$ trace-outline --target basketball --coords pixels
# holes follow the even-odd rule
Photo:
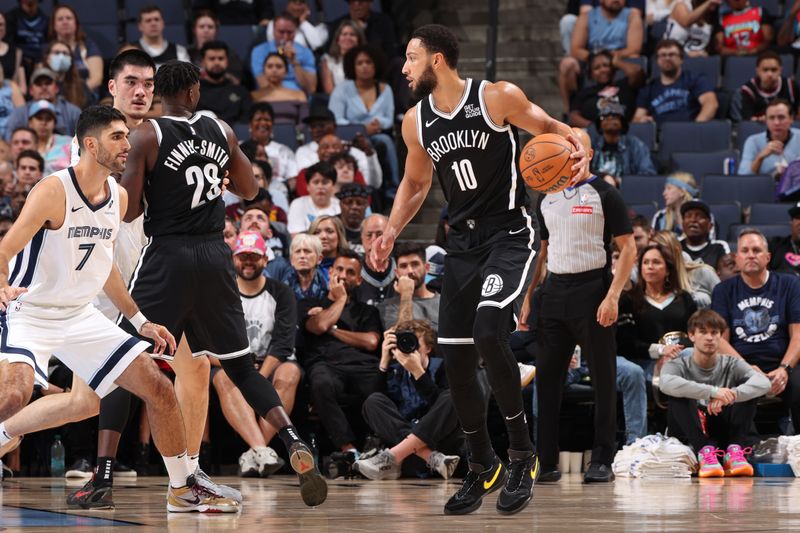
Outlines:
[[[557,193],[566,188],[572,176],[571,167],[573,163],[570,157],[573,150],[573,145],[563,137],[557,134],[548,133],[539,135],[535,137],[525,145],[520,157],[520,167],[522,176],[528,186],[536,191],[548,194]]]

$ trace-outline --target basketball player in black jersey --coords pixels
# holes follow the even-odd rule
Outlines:
[[[386,229],[372,248],[373,263],[385,266],[397,236],[421,207],[431,185],[432,173],[435,169],[447,200],[450,225],[440,307],[438,341],[445,358],[451,393],[470,448],[470,469],[462,486],[443,507],[446,514],[467,514],[479,508],[483,496],[502,487],[496,507],[501,514],[517,513],[529,503],[539,468],[525,417],[519,383],[518,367],[509,346],[508,336],[513,327],[513,303],[523,292],[530,275],[534,253],[534,226],[524,182],[519,172],[517,126],[535,135],[550,132],[566,136],[575,147],[572,183],[576,183],[586,175],[587,156],[568,126],[555,120],[529,101],[519,88],[506,82],[493,83],[460,78],[457,72],[458,43],[451,31],[440,25],[426,25],[415,31],[408,45],[403,72],[420,102],[406,113],[401,130],[408,150],[405,170]],[[477,378],[479,359],[485,363],[493,393],[506,422],[509,439],[509,464],[504,466],[492,449],[486,423],[486,409]]]
[[[223,240],[225,207],[221,195],[221,183],[227,172],[231,179],[230,190],[251,200],[258,190],[250,163],[239,148],[237,139],[231,128],[221,120],[194,113],[199,97],[199,70],[189,62],[171,61],[161,66],[155,77],[155,92],[162,97],[162,118],[147,120],[132,132],[130,153],[121,184],[128,190],[130,200],[125,220],[133,220],[144,210],[144,229],[148,239],[130,283],[131,294],[147,317],[162,317],[167,328],[179,338],[184,332],[193,354],[214,356],[254,410],[276,428],[289,453],[290,463],[299,476],[302,499],[309,507],[323,503],[327,495],[327,486],[318,469],[311,451],[299,437],[271,383],[253,367],[230,250]]]

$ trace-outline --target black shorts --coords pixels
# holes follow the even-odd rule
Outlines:
[[[178,235],[151,238],[143,250],[129,286],[132,297],[148,320],[165,326],[174,336],[177,342],[184,333],[194,356],[209,355],[222,359],[233,358],[250,353],[245,320],[236,280],[231,251],[220,234],[203,235]],[[128,332],[135,333],[128,320],[123,320],[121,326]],[[173,359],[168,355],[163,355],[165,359]]]
[[[535,246],[535,232],[533,218],[524,207],[505,216],[470,220],[451,228],[448,234],[439,313],[438,344],[473,344],[473,327],[478,308],[486,306],[504,308],[513,303],[525,289],[534,266]]]

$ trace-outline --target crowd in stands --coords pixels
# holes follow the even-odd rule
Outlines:
[[[248,202],[226,192],[227,216],[224,237],[232,251],[255,363],[273,382],[287,410],[304,409],[326,451],[346,453],[369,479],[388,479],[428,471],[450,478],[465,451],[435,344],[448,212],[442,211],[436,245],[399,244],[386,271],[372,266],[369,251],[388,223],[384,213],[399,185],[398,119],[411,103],[401,72],[403,40],[409,29],[402,1],[338,0],[341,16],[318,13],[315,1],[291,0],[277,13],[271,1],[234,2],[195,0],[185,5],[186,28],[166,23],[167,6],[146,6],[125,22],[128,44],[101,49],[79,22],[78,10],[64,4],[45,14],[37,0],[19,0],[19,6],[0,16],[0,190],[0,238],[17,216],[28,191],[41,178],[70,164],[70,140],[82,107],[108,101],[104,63],[122,49],[140,47],[159,65],[174,58],[193,62],[202,69],[199,109],[231,123],[259,183],[259,194]],[[757,438],[751,426],[767,396],[787,409],[780,428],[787,433],[800,410],[800,351],[800,208],[773,200],[799,200],[800,129],[792,126],[799,103],[793,65],[800,50],[800,0],[781,3],[740,0],[571,0],[560,27],[565,54],[558,75],[565,122],[588,130],[594,149],[591,171],[620,189],[630,209],[639,258],[619,305],[617,383],[624,405],[624,445],[667,424],[711,462],[713,446],[751,446]],[[238,461],[242,476],[267,476],[279,470],[284,462],[269,445],[276,432],[249,408],[222,369],[214,365],[211,382],[225,420],[247,446]],[[725,419],[737,427],[723,440],[697,430],[697,405],[712,417],[738,401],[748,405]],[[536,310],[518,333],[521,386],[532,382]],[[696,339],[708,337],[725,356],[743,356],[748,368],[699,350]],[[586,382],[586,362],[575,357],[567,381]],[[648,403],[668,401],[668,417],[648,416]],[[139,461],[146,466],[149,435],[143,424]],[[737,372],[701,372],[723,363]],[[365,434],[375,435],[381,444],[368,446]],[[86,468],[71,469],[73,475],[90,475]],[[756,227],[739,232],[745,221]],[[151,116],[161,114],[156,101]]]

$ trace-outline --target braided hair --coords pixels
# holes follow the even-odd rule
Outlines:
[[[155,94],[165,97],[171,97],[189,89],[199,82],[199,75],[200,71],[198,67],[191,63],[177,60],[171,60],[162,65],[155,74],[154,81],[154,90]]]

